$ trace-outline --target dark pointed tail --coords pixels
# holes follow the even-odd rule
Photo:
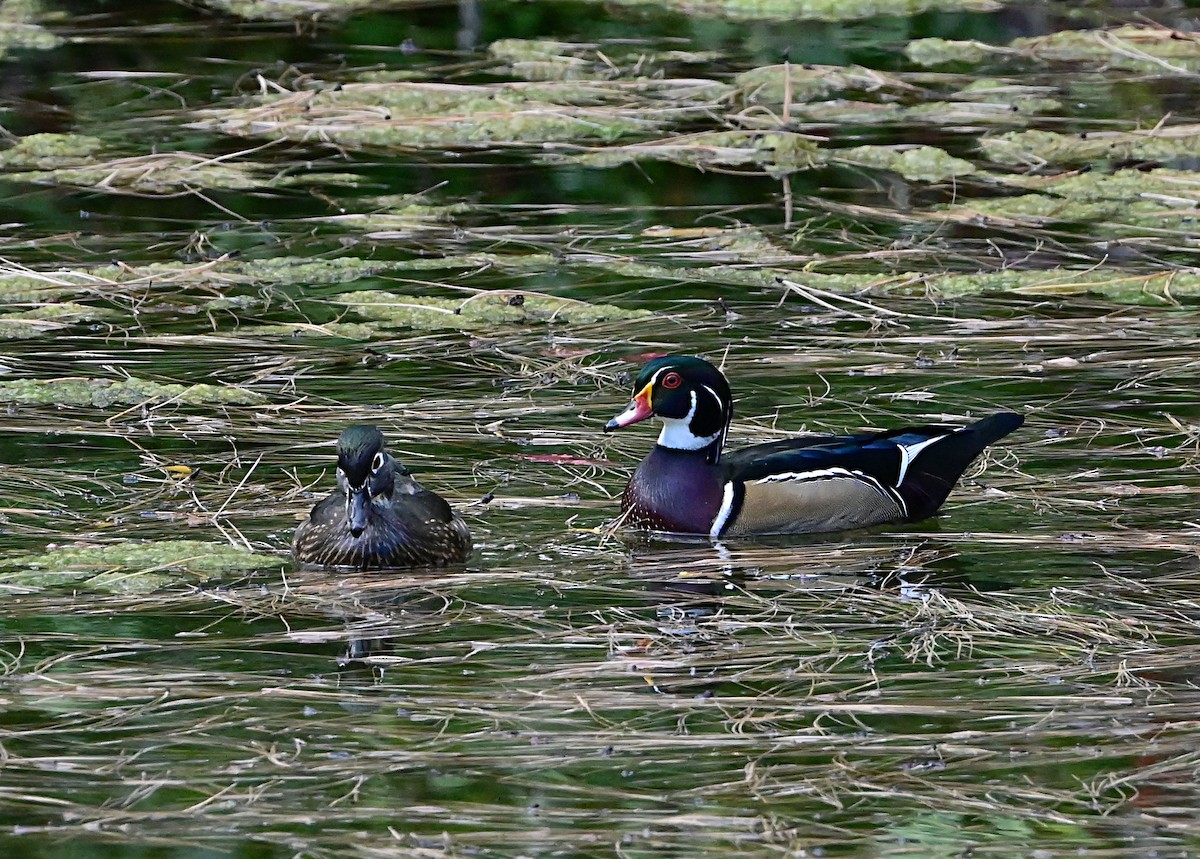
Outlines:
[[[921,451],[910,465],[899,490],[907,505],[910,521],[917,521],[933,515],[943,503],[955,484],[970,464],[987,446],[1008,435],[1024,423],[1023,416],[1013,413],[999,413],[956,431]]]

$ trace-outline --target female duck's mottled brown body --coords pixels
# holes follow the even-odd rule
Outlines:
[[[464,562],[471,552],[471,532],[442,497],[423,488],[385,448],[383,436],[375,426],[353,426],[344,431],[338,441],[338,489],[313,507],[308,520],[298,527],[291,548],[298,564],[369,569],[441,565]]]
[[[962,428],[932,425],[850,436],[806,436],[745,448],[722,455],[732,411],[732,396],[727,380],[717,368],[697,357],[669,356],[646,363],[635,384],[635,398],[629,407],[606,426],[608,432],[657,415],[664,423],[657,445],[640,465],[623,493],[622,506],[628,525],[644,529],[724,537],[758,534],[827,532],[897,522],[915,522],[935,514],[964,470],[987,446],[1018,428],[1024,419],[1013,413],[999,413]]]

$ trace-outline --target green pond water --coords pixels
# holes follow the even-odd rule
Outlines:
[[[1021,3],[370,3],[346,12],[315,2],[213,4],[1,3],[0,302],[0,857],[222,857],[1059,857],[1190,856],[1200,854],[1200,575],[1200,220],[1199,20],[1190,8]],[[639,361],[670,351],[722,360],[736,392],[734,444],[1022,411],[1028,422],[971,468],[936,520],[858,533],[726,542],[645,539],[610,528],[624,483],[655,437],[649,424],[604,436],[603,423],[626,406]],[[477,548],[466,567],[381,573],[297,571],[287,553],[294,527],[333,485],[334,439],[355,422],[379,423],[398,457],[469,522]]]

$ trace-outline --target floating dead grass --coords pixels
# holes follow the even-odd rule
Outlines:
[[[1102,587],[984,594],[968,589],[877,589],[857,584],[812,589],[732,578],[714,594],[665,589],[633,599],[618,565],[608,570],[609,603],[577,606],[565,598],[582,584],[571,571],[493,568],[464,575],[291,579],[287,585],[164,594],[155,609],[183,620],[179,636],[137,647],[96,627],[85,643],[52,630],[27,635],[5,663],[10,701],[54,726],[57,766],[81,782],[64,823],[47,814],[46,833],[71,831],[81,820],[93,829],[213,843],[213,823],[252,825],[266,838],[284,838],[318,803],[323,826],[301,836],[309,851],[338,850],[345,827],[357,830],[354,856],[396,855],[394,851],[488,849],[495,843],[594,846],[615,837],[638,849],[682,848],[698,837],[754,855],[862,843],[861,812],[867,804],[902,822],[886,835],[914,844],[997,844],[1022,826],[1047,849],[1084,842],[1100,852],[1126,835],[1126,818],[1191,828],[1169,808],[1192,798],[1192,721],[1163,703],[1195,665],[1195,654],[1167,643],[1192,627],[1186,618],[1131,624],[1126,617],[1148,607],[1145,587],[1101,575]],[[34,810],[57,805],[46,784],[45,732],[25,727],[7,736],[5,801]],[[92,606],[108,617],[135,619],[146,604],[118,594]],[[398,818],[389,797],[417,788],[425,798]],[[188,756],[203,747],[208,773],[181,781]],[[41,612],[64,611],[61,599],[32,595]],[[1131,757],[1141,754],[1148,765],[1113,777]],[[1088,767],[1096,774],[1078,781],[1054,773]],[[767,818],[745,807],[747,796],[774,809]],[[482,676],[499,682],[485,698],[474,693]],[[350,641],[353,655],[339,670],[333,656]],[[88,628],[87,607],[72,608],[74,624]],[[528,596],[532,586],[558,594],[553,600]],[[828,549],[797,554],[818,565]],[[291,672],[279,677],[275,661],[287,658]]]

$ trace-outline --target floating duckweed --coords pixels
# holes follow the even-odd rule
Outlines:
[[[180,263],[155,263],[137,266],[106,266],[91,270],[93,276],[115,282],[206,283],[210,282],[280,286],[343,283],[375,275],[405,265],[392,261],[375,261],[349,256],[325,259],[311,259],[299,257],[279,257],[257,260],[219,259],[201,265]]]
[[[1138,131],[1095,132],[1083,134],[1066,134],[1037,130],[1014,132],[983,138],[979,144],[989,159],[1004,164],[1033,166],[1102,161],[1167,160],[1197,156],[1200,152],[1200,125],[1192,124],[1165,127]]]
[[[447,299],[408,295],[375,290],[362,290],[344,294],[334,299],[369,321],[263,325],[247,330],[257,335],[336,337],[358,340],[374,339],[390,328],[412,328],[422,330],[491,330],[505,325],[551,323],[562,325],[581,325],[607,321],[643,318],[650,315],[647,311],[627,309],[605,304],[597,304],[539,294],[510,291],[477,294],[465,299]],[[537,254],[538,261],[547,266],[561,266],[561,260]],[[439,267],[459,267],[459,262],[439,260]]]
[[[1005,50],[977,41],[957,41],[938,38],[927,38],[910,41],[903,51],[908,59],[914,63],[925,67],[954,63],[960,63],[976,66],[984,62],[990,55]]]
[[[791,107],[792,115],[806,120],[825,123],[875,125],[888,122],[929,123],[941,126],[982,123],[1008,125],[1026,125],[1031,116],[1061,109],[1061,103],[1048,95],[1054,91],[1048,87],[1018,85],[1002,80],[983,78],[952,94],[948,101],[931,101],[915,104],[902,104],[895,101],[867,101],[842,98],[805,104],[794,98]]]
[[[1176,304],[1180,299],[1200,300],[1200,274],[1173,271],[1148,274],[1115,273],[1094,268],[1085,270],[1057,269],[1042,271],[1024,271],[1010,270],[970,274],[934,274],[913,272],[886,276],[875,274],[855,274],[785,273],[785,279],[828,292],[850,294],[898,294],[949,298],[997,292],[1009,292],[1031,296],[1070,296],[1095,295],[1110,301],[1129,304],[1164,305]]]
[[[2,270],[0,274],[0,303],[30,303],[41,302],[81,292],[86,288],[98,284],[97,278],[87,272],[63,270],[41,273],[25,270]]]
[[[1049,87],[1014,84],[1007,80],[988,78],[979,78],[953,95],[954,100],[976,104],[999,105],[1013,112],[1026,114],[1043,113],[1058,110],[1063,106],[1059,100],[1051,96],[1055,89]]]
[[[308,337],[331,337],[359,341],[371,340],[381,336],[388,327],[379,323],[351,322],[338,321],[320,324],[314,323],[285,323],[255,326],[245,329],[254,336],[278,336],[295,338]]]
[[[956,220],[980,224],[999,222],[1010,225],[1040,226],[1051,223],[1085,223],[1121,216],[1122,204],[1114,202],[1089,202],[1039,194],[1029,194],[1015,197],[976,200],[967,204],[945,207],[941,211]]]
[[[1046,103],[1030,99],[1019,104],[1003,101],[989,102],[981,100],[959,101],[940,101],[911,105],[838,99],[792,106],[792,116],[809,121],[840,125],[852,124],[877,126],[886,123],[921,123],[941,126],[966,124],[1013,125],[1028,125],[1032,115],[1049,108]]]
[[[977,65],[994,56],[1014,56],[1037,62],[1090,64],[1106,68],[1151,72],[1159,74],[1177,73],[1184,74],[1200,70],[1200,41],[1195,34],[1159,26],[1125,25],[1117,28],[1101,30],[1063,30],[1039,36],[1015,39],[1007,46],[995,46],[975,41],[953,41],[935,38],[920,39],[909,42],[905,49],[906,56],[917,65],[932,66],[953,63]]]
[[[338,301],[347,305],[361,316],[390,325],[427,329],[458,328],[463,329],[487,329],[502,325],[553,322],[560,324],[584,324],[617,319],[634,319],[649,316],[647,311],[626,309],[607,304],[596,304],[544,295],[512,292],[480,293],[466,299],[445,299],[397,294],[388,292],[366,290],[339,296]]]
[[[18,140],[12,147],[0,153],[0,168],[12,170],[19,169],[53,170],[65,166],[76,166],[102,149],[102,141],[96,137],[75,134],[41,133],[31,135]]]
[[[838,98],[826,101],[820,101],[809,103],[793,103],[791,107],[791,118],[812,122],[834,125],[880,125],[891,122],[902,122],[914,119],[925,121],[923,117],[911,117],[909,111],[916,109],[894,102],[886,103]]]
[[[115,318],[122,315],[116,311],[111,309],[94,307],[71,302],[62,302],[41,305],[16,313],[8,315],[4,318],[18,317],[27,319],[68,322]]]
[[[254,405],[266,402],[267,398],[256,392],[231,386],[217,386],[205,384],[187,385],[155,382],[133,378],[114,380],[88,378],[24,379],[0,382],[0,402],[36,405],[51,405],[106,408],[116,405],[161,404],[169,401],[193,405]]]
[[[599,263],[607,274],[629,278],[682,283],[715,284],[727,284],[752,287],[775,288],[778,277],[790,275],[792,271],[731,265],[712,265],[700,267],[676,268],[634,260],[614,259]]]
[[[587,47],[594,48],[594,45],[588,46],[552,40],[511,38],[494,41],[488,47],[488,54],[495,58],[514,61],[537,60],[552,60]]]
[[[365,260],[357,257],[344,257],[314,260],[294,257],[281,257],[269,259],[248,261],[235,265],[234,269],[256,281],[278,284],[319,284],[342,283],[376,275],[391,268],[397,267],[397,263]]]
[[[947,297],[991,291],[1007,291],[1030,296],[1055,296],[1096,295],[1114,302],[1155,305],[1174,304],[1179,299],[1200,299],[1200,275],[1174,271],[1145,274],[1118,273],[1092,269],[1081,271],[1059,269],[1046,272],[995,272],[973,275],[942,275],[925,280],[937,292]]]
[[[1098,63],[1110,68],[1155,72],[1161,74],[1170,72],[1187,73],[1200,70],[1200,39],[1195,34],[1160,26],[1125,25],[1117,28],[1102,30],[1064,30],[1040,36],[1015,39],[1008,47],[1026,56],[1044,62]]]
[[[410,194],[391,194],[371,197],[366,200],[366,205],[384,214],[398,216],[413,220],[448,221],[456,215],[471,211],[473,207],[465,201],[442,205],[436,205],[417,202],[417,196]]]
[[[255,553],[226,544],[195,541],[160,541],[156,542],[128,542],[111,545],[54,548],[42,553],[0,558],[0,584],[25,588],[39,588],[60,585],[82,586],[109,592],[144,593],[182,581],[194,582],[234,573],[241,573],[277,566],[279,561],[272,556]]]
[[[1095,171],[1053,176],[1025,175],[1003,177],[1004,184],[1043,192],[1070,199],[1085,201],[1098,201],[1103,200],[1131,202],[1152,196],[1164,199],[1166,205],[1177,207],[1181,204],[1200,205],[1200,175],[1192,171],[1159,168],[1151,170],[1123,169],[1110,173]]]
[[[664,238],[676,241],[680,240],[695,242],[702,247],[729,251],[743,255],[752,255],[757,259],[786,253],[759,228],[747,226],[730,228],[710,227],[691,227],[681,228],[654,226],[643,230],[641,235],[648,238]]]
[[[0,339],[21,339],[39,336],[47,331],[61,328],[74,323],[118,318],[122,315],[113,309],[99,308],[70,302],[44,304],[17,312],[0,315]]]
[[[28,339],[40,336],[49,330],[61,327],[50,323],[32,321],[16,317],[5,316],[0,316],[0,340],[7,340]]]
[[[379,232],[386,231],[396,231],[433,226],[452,221],[455,215],[468,211],[472,208],[464,203],[441,206],[413,203],[411,195],[397,194],[374,198],[367,202],[381,210],[368,213],[351,213],[321,217],[312,219],[365,231]]]
[[[482,267],[493,267],[507,271],[528,272],[551,271],[561,266],[562,256],[546,253],[515,254],[471,253],[454,256],[419,258],[412,259],[396,264],[396,268],[415,271],[476,269]]]
[[[991,223],[1007,226],[1039,226],[1051,222],[1086,224],[1098,235],[1119,236],[1146,229],[1173,230],[1194,233],[1200,220],[1200,180],[1193,172],[1165,169],[1144,172],[1130,169],[1108,174],[1097,171],[1069,175],[1004,177],[1004,184],[1041,192],[1013,197],[988,199],[941,207],[937,211],[948,219],[975,224]]]
[[[829,153],[829,160],[894,171],[912,181],[941,182],[957,177],[971,175],[977,171],[971,162],[951,156],[940,148],[928,146],[891,146],[865,145],[836,151]]]
[[[204,4],[219,11],[248,20],[339,19],[378,4],[378,0],[203,0]]]
[[[789,92],[793,104],[811,101],[834,92],[853,90],[874,91],[883,88],[912,89],[898,79],[883,73],[856,66],[841,66],[788,64],[755,68],[737,75],[733,81],[745,100],[752,103],[781,104]]]
[[[204,311],[242,311],[254,308],[260,307],[264,304],[264,300],[261,296],[251,295],[236,295],[232,296],[223,296],[202,301],[197,309]]]
[[[845,163],[894,171],[913,181],[938,182],[976,172],[974,165],[935,147],[891,146],[865,146],[822,152],[814,141],[802,135],[788,132],[729,131],[693,134],[659,141],[608,148],[567,157],[571,160],[593,166],[608,167],[643,159],[666,161],[702,168],[710,165],[758,167],[769,175],[777,176],[833,163]]]
[[[41,3],[36,0],[5,0],[0,7],[0,58],[7,58],[16,50],[49,50],[61,44],[63,40],[44,28],[34,23],[42,12]]]
[[[508,83],[476,86],[409,82],[348,84],[339,88],[262,97],[255,106],[201,111],[194,127],[219,130],[227,134],[324,142],[341,147],[414,148],[458,146],[476,147],[600,139],[608,142],[633,133],[650,133],[672,122],[705,116],[729,88],[711,81],[656,80],[629,82]]]
[[[14,181],[75,186],[113,193],[166,194],[197,188],[242,190],[241,189],[335,184],[351,186],[359,183],[360,178],[352,174],[307,171],[293,175],[268,171],[263,165],[184,152],[171,152],[123,157],[105,153],[100,139],[81,135],[57,134],[36,134],[21,140],[10,149],[0,153],[0,167],[14,170],[6,177]]]
[[[790,21],[801,19],[829,21],[844,21],[886,16],[908,16],[934,11],[987,11],[997,8],[999,4],[990,0],[614,0],[625,5],[654,5],[688,14],[739,20],[767,20]]]
[[[543,142],[593,137],[610,139],[635,130],[652,127],[651,121],[591,108],[570,108],[530,102],[514,93],[480,87],[459,87],[451,89],[446,85],[412,83],[353,84],[335,92],[301,93],[266,101],[262,107],[204,112],[213,119],[198,124],[234,135],[323,141],[341,147],[409,147],[476,146],[490,143]]]
[[[904,108],[899,117],[907,121],[935,124],[942,126],[967,124],[1012,125],[1028,125],[1031,118],[1040,113],[1049,112],[1061,106],[1056,102],[1031,98],[1014,101],[973,99],[968,101],[933,102]]]
[[[781,175],[818,166],[823,161],[817,144],[809,138],[789,132],[729,131],[682,135],[671,139],[604,149],[569,157],[569,159],[592,166],[608,167],[640,160],[659,160],[703,168],[708,165],[758,167],[771,175]]]
[[[593,78],[611,78],[617,73],[613,68],[576,55],[583,50],[595,50],[596,45],[582,45],[546,40],[514,39],[499,40],[489,45],[488,52],[494,58],[505,62],[514,74],[528,80],[573,80]]]
[[[603,264],[610,275],[647,280],[779,289],[782,281],[789,281],[834,294],[892,294],[918,296],[931,295],[948,298],[997,292],[1047,296],[1095,295],[1118,303],[1160,305],[1174,304],[1179,300],[1200,300],[1200,274],[1172,271],[1148,275],[1111,273],[1103,270],[1054,269],[1045,271],[1025,271],[1009,270],[976,274],[951,274],[911,272],[888,275],[878,274],[798,272],[793,269],[723,265],[688,268],[675,268],[637,261],[615,260]]]
[[[549,270],[560,264],[560,259],[550,254],[503,255],[499,254],[468,254],[460,257],[381,261],[348,256],[328,259],[309,259],[297,257],[282,257],[259,260],[218,259],[200,263],[155,263],[132,266],[109,265],[70,271],[58,270],[42,274],[24,269],[0,273],[0,303],[35,303],[100,289],[111,295],[127,284],[133,284],[138,288],[177,288],[194,286],[243,287],[251,285],[288,287],[300,284],[328,284],[347,283],[391,271],[474,268],[483,265],[502,267],[508,270]]]

